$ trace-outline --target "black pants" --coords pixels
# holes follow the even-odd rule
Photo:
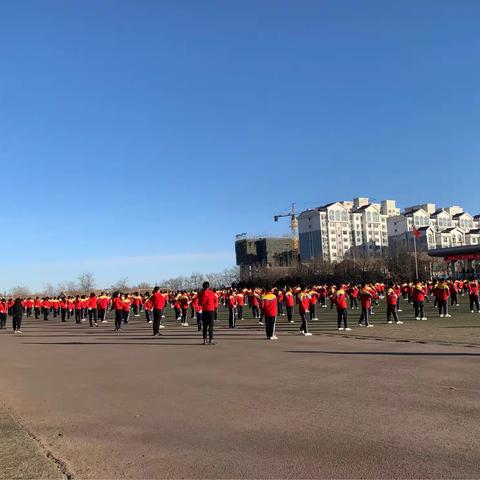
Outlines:
[[[67,310],[67,309],[62,308],[61,311],[61,320],[62,322],[66,322]]]
[[[34,310],[35,319],[39,319],[40,315],[40,309],[39,307],[35,307]]]
[[[414,303],[415,317],[418,318],[424,318],[424,302],[422,301],[415,301]]]
[[[77,324],[81,323],[81,309],[75,309],[75,320]]]
[[[337,312],[337,320],[338,328],[341,328],[343,322],[343,327],[346,328],[348,328],[347,318],[348,314],[348,310],[345,308],[343,309],[338,309]]]
[[[43,311],[44,316],[44,320],[48,320],[48,317],[50,312],[48,308],[44,308]]]
[[[254,305],[252,307],[252,312],[253,318],[258,318],[260,317],[259,308],[258,306]]]
[[[447,300],[439,300],[437,301],[438,305],[439,313],[441,315],[446,315],[448,311],[447,306]]]
[[[115,310],[115,330],[120,330],[122,325],[123,318],[123,310]]]
[[[369,308],[365,307],[362,306],[360,319],[359,320],[359,325],[361,325],[365,320],[365,326],[369,325]]]
[[[160,327],[163,313],[163,310],[159,309],[154,309],[153,312],[153,333],[158,335]]]
[[[229,311],[229,328],[235,328],[235,310],[234,308],[230,308]]]
[[[32,315],[32,307],[27,307],[26,312],[28,318],[30,318]]]
[[[97,309],[95,308],[91,308],[93,309],[89,309],[88,314],[89,318],[89,322],[90,326],[93,326],[94,323],[97,324],[98,316]]]
[[[287,319],[289,322],[293,322],[293,307],[289,306],[286,307],[287,313]]]
[[[133,306],[134,315],[137,316],[139,315],[139,305],[135,304]]]
[[[16,331],[21,329],[22,317],[20,316],[13,316],[12,321],[13,326],[13,330]]]
[[[100,321],[104,321],[106,318],[106,309],[98,309],[98,318]]]
[[[308,333],[308,327],[307,316],[306,312],[304,313],[300,313],[301,321],[300,332],[307,333]]]
[[[451,306],[457,305],[458,303],[458,296],[456,292],[452,292],[451,295]]]
[[[213,341],[214,331],[215,312],[213,311],[204,311],[202,312],[203,334],[203,339],[206,340],[207,336],[207,331],[208,333],[209,341],[212,342]]]
[[[198,331],[201,331],[202,327],[202,313],[197,311],[196,314],[196,318]]]
[[[275,329],[276,317],[273,317],[265,316],[266,337],[269,338],[273,337],[275,334]]]
[[[399,320],[397,310],[397,305],[387,305],[387,321],[391,321],[392,319],[392,315],[396,323]]]
[[[152,315],[153,317],[152,310],[149,310],[145,309],[146,322],[149,323],[152,321]]]
[[[243,320],[243,306],[239,306],[241,305],[237,306],[237,310],[238,318],[239,320]]]
[[[186,308],[182,308],[181,311],[181,323],[188,323],[187,319],[188,313],[188,307]]]
[[[128,325],[129,321],[130,310],[123,310],[123,323]]]
[[[316,318],[316,304],[313,304],[309,305],[309,312],[310,320],[314,320],[312,319]]]
[[[279,315],[283,315],[284,313],[284,303],[285,302],[282,301],[278,302],[278,311]]]
[[[0,313],[0,329],[6,328],[5,327],[6,323],[7,315],[6,313]]]
[[[350,305],[353,310],[354,306],[356,308],[358,308],[358,302],[357,297],[350,297]]]
[[[469,295],[470,303],[470,310],[472,311],[475,304],[477,311],[479,311],[480,310],[479,305],[479,299],[478,295]]]

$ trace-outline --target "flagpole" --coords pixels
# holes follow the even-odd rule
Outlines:
[[[413,234],[414,246],[415,264],[416,276],[416,280],[419,280],[418,273],[418,260],[417,256],[416,239],[416,231],[414,231]]]

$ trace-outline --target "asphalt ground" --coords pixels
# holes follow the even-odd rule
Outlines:
[[[249,315],[235,330],[226,328],[226,311],[220,310],[215,346],[203,346],[195,326],[181,327],[167,310],[166,326],[161,337],[153,337],[144,317],[132,318],[122,333],[113,333],[113,318],[96,328],[51,320],[25,320],[22,335],[0,331],[0,399],[39,441],[44,449],[65,464],[66,471],[76,478],[480,478],[480,341],[480,314],[470,314],[463,300],[452,312],[452,318],[435,318],[432,303],[427,308],[428,321],[415,321],[405,304],[401,314],[404,325],[386,325],[383,304],[376,311],[373,328],[357,327],[358,311],[350,311],[352,332],[337,332],[335,311],[319,309],[319,320],[311,323],[312,338],[298,335],[299,322],[288,324],[284,316],[279,318],[276,341],[264,340],[264,331]],[[31,478],[43,478],[31,465]]]

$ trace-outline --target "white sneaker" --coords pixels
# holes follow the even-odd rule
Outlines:
[[[164,329],[166,327],[164,325],[160,325],[159,327],[160,329]]]
[[[420,317],[415,317],[415,320],[421,320]]]
[[[392,324],[393,322],[394,321],[390,320],[386,322],[389,324]]]
[[[294,321],[292,320],[290,321],[288,322],[290,323],[294,323]]]
[[[449,318],[452,316],[449,314],[447,314],[444,316]]]
[[[257,322],[260,324],[258,325],[263,325],[265,324],[261,321]]]
[[[17,330],[17,333],[22,334],[22,331],[21,330]]]
[[[401,312],[404,310],[400,309],[396,311]]]
[[[353,330],[349,327],[345,328],[345,331],[349,331]]]
[[[442,314],[440,314],[440,318],[443,318],[445,316]]]
[[[370,328],[374,326],[373,324],[369,324],[368,326],[367,324],[367,328]]]
[[[108,323],[108,321],[106,320],[104,320],[100,323]]]
[[[344,328],[338,328],[339,331],[344,331]]]
[[[405,323],[399,320],[400,321],[396,322],[397,325]]]
[[[276,340],[279,338],[275,335],[274,334],[271,338],[270,336],[270,340]]]
[[[421,319],[422,321],[426,321],[427,319],[427,317],[422,317]]]
[[[150,324],[154,323],[150,320],[147,322]]]
[[[189,326],[189,323],[186,322],[182,325],[186,327]]]
[[[312,333],[308,332],[303,335],[307,336],[312,336]]]

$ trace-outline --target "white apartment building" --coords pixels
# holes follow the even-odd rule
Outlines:
[[[399,216],[400,212],[394,200],[385,200],[380,203],[370,203],[368,198],[360,197],[350,201],[334,202],[317,208],[304,211],[298,216],[300,252],[300,261],[305,262],[323,261],[328,262],[339,262],[349,257],[364,255],[371,256],[380,255],[385,252],[388,247],[388,236],[387,219],[391,216]]]
[[[430,203],[405,208],[403,214],[389,217],[387,221],[389,245],[393,248],[402,244],[407,246],[413,242],[413,227],[420,231],[420,236],[417,241],[417,249],[426,250],[467,245],[476,245],[480,243],[479,227],[480,215],[474,217],[458,206],[453,206],[446,208],[436,208],[435,204]]]

